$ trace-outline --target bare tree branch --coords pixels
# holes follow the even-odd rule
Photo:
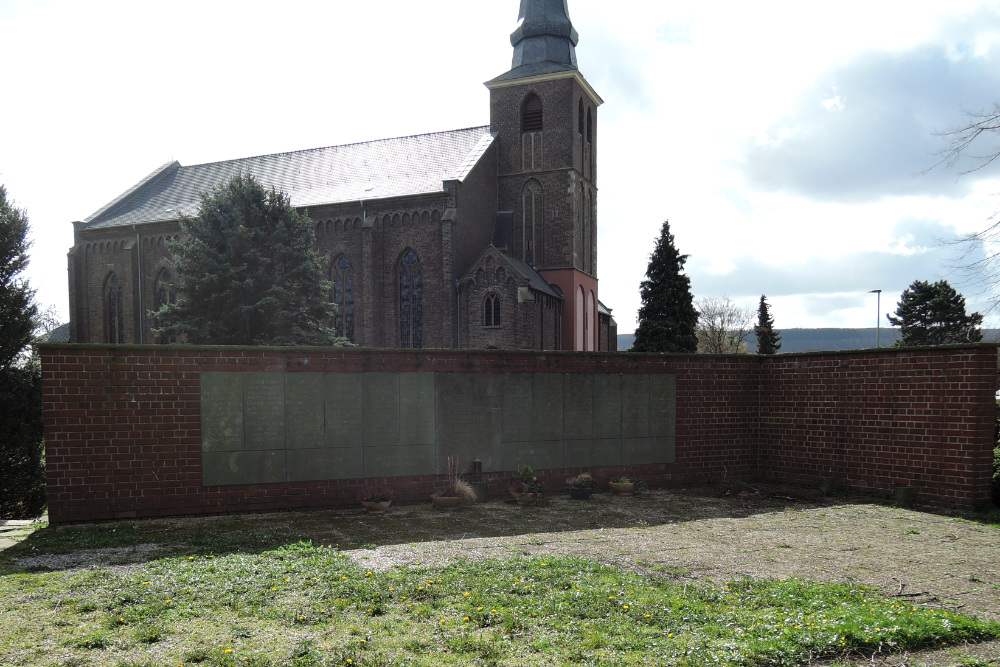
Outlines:
[[[697,300],[695,305],[699,315],[696,333],[698,341],[698,352],[712,354],[741,354],[749,352],[746,340],[753,329],[753,319],[754,313],[752,309],[740,307],[727,296],[721,298],[704,297]]]

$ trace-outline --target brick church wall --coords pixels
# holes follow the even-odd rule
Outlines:
[[[132,517],[237,512],[351,505],[363,480],[202,486],[200,373],[210,371],[251,372],[593,373],[606,374],[664,373],[676,376],[676,450],[674,463],[592,468],[602,481],[621,473],[639,474],[656,486],[755,477],[811,484],[826,476],[839,477],[846,488],[889,494],[898,485],[916,486],[921,502],[972,505],[989,502],[997,349],[990,346],[767,357],[456,351],[423,352],[398,350],[67,345],[50,344],[41,347],[50,522],[59,523]],[[440,481],[436,475],[370,480],[394,485],[400,502],[424,500]],[[540,472],[552,490],[581,469],[567,468]],[[492,493],[501,493],[504,472],[492,476]]]

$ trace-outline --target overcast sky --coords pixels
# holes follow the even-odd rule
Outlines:
[[[605,101],[598,114],[598,291],[625,334],[634,330],[641,281],[662,220],[669,219],[697,296],[728,296],[751,308],[766,292],[778,327],[873,327],[878,313],[872,289],[882,289],[882,323],[912,280],[949,279],[980,311],[987,307],[951,268],[956,250],[945,242],[983,227],[1000,205],[1000,164],[961,178],[957,169],[932,169],[946,143],[935,133],[963,124],[966,112],[987,108],[1000,98],[1000,0],[805,2],[569,0],[570,15],[581,38],[576,52],[581,70]],[[72,221],[83,219],[166,162],[198,163],[488,124],[488,92],[481,83],[509,69],[519,0],[217,1],[0,0],[0,181],[32,221],[34,245],[29,276],[42,305],[53,304],[68,319],[66,253],[72,245]]]

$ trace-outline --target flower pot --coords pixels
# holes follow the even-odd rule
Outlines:
[[[522,493],[512,488],[508,487],[508,491],[512,497],[516,500],[517,500],[521,497]]]
[[[634,483],[628,482],[624,483],[614,482],[610,482],[609,485],[614,492],[615,493],[620,496],[632,496],[634,493]]]
[[[458,496],[432,496],[431,499],[433,504],[439,509],[447,511],[455,511],[462,505],[463,499]]]
[[[520,505],[535,505],[541,500],[542,494],[538,493],[521,493],[517,499],[517,503]]]
[[[588,500],[594,491],[594,487],[571,487],[568,489],[571,498],[577,500]]]
[[[384,514],[391,504],[391,499],[386,501],[361,501],[361,503],[368,513],[375,514]]]

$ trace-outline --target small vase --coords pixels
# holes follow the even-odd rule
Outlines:
[[[569,487],[570,498],[577,500],[588,500],[594,491],[594,487]]]
[[[461,506],[463,499],[458,496],[432,496],[431,499],[433,504],[439,509],[447,511],[455,511]]]
[[[632,496],[634,493],[634,483],[628,482],[624,483],[610,482],[609,485],[616,494],[620,496]]]
[[[375,514],[384,514],[391,504],[391,500],[386,501],[361,501],[361,503],[368,513]]]

